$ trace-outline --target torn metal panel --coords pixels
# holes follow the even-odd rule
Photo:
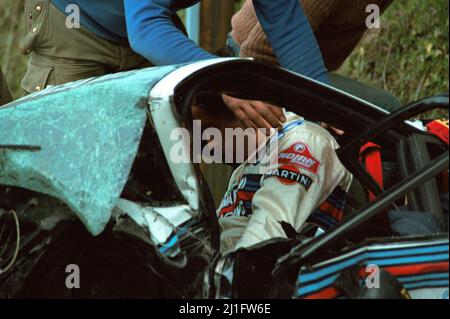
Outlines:
[[[178,228],[192,219],[192,213],[188,205],[184,205],[176,207],[146,207],[141,205],[124,199],[119,199],[116,209],[120,212],[129,216],[139,225],[148,231],[149,236],[155,245],[159,247],[168,242],[171,235],[178,232]]]
[[[215,286],[215,299],[231,299],[232,295],[234,272],[234,267],[235,263],[232,255],[228,255],[221,258],[217,263],[215,270],[215,276],[214,280]]]
[[[52,88],[29,96],[0,109],[0,145],[8,146],[0,149],[0,184],[24,188],[56,197],[68,205],[83,222],[91,234],[96,235],[100,234],[110,219],[112,211],[124,187],[137,152],[146,119],[148,94],[152,87],[166,75],[177,68],[173,66],[168,67],[152,68],[82,81]],[[33,149],[14,148],[18,145],[37,147]]]

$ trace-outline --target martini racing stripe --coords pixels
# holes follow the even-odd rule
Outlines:
[[[440,263],[426,263],[415,265],[406,265],[394,267],[382,267],[387,271],[389,271],[392,275],[396,276],[399,281],[404,282],[410,282],[412,283],[425,280],[434,279],[448,279],[448,271],[447,273],[448,266],[448,262],[442,262]],[[337,279],[341,272],[336,272],[325,277],[303,282],[303,287],[307,287],[307,285],[311,285],[320,283],[327,282],[332,278]],[[361,267],[360,272],[362,278],[365,273],[365,269]],[[412,274],[416,274],[420,273],[424,275],[409,275]],[[327,285],[322,285],[318,286],[322,288]]]
[[[374,264],[379,266],[394,275],[404,286],[407,290],[421,289],[444,288],[449,286],[449,282],[448,269],[449,269],[448,240],[446,244],[433,244],[422,247],[413,247],[396,248],[390,249],[389,244],[385,244],[386,248],[382,249],[381,245],[376,245],[379,247],[367,247],[348,253],[346,258],[341,259],[337,262],[327,263],[327,265],[322,267],[312,267],[313,270],[309,271],[305,268],[302,269],[298,278],[297,287],[295,298],[319,299],[339,297],[342,293],[333,286],[335,282],[343,270],[353,267],[363,262],[365,265]],[[365,274],[365,269],[361,268],[361,274]],[[405,242],[401,245],[405,246]]]
[[[432,273],[420,276],[401,277],[397,277],[400,283],[402,283],[406,289],[414,289],[426,287],[447,287],[449,284],[449,276],[448,272],[443,272],[439,273]],[[316,294],[321,294],[325,290],[333,288],[336,292],[336,295],[340,295],[338,289],[334,289],[333,284],[338,278],[341,275],[338,273],[318,282],[299,288],[297,292],[297,297],[302,295],[301,299],[307,296],[311,297]]]
[[[347,299],[343,294],[343,293],[334,287],[330,286],[320,290],[302,297],[300,298],[307,299],[333,299],[337,298],[342,299]],[[426,288],[431,289],[436,288],[449,287],[449,280],[448,280],[427,281],[423,281],[415,283],[402,283],[405,288],[410,291],[417,289],[422,289]]]
[[[333,227],[340,222],[341,222],[344,216],[344,210],[346,199],[347,193],[338,186],[327,199],[316,211],[312,213],[307,222],[316,223],[321,227],[325,229],[329,229]]]
[[[337,264],[330,266],[328,266],[311,274],[301,276],[301,280],[304,282],[315,278],[329,275],[340,271],[352,265],[357,264],[363,261],[367,260],[368,264],[376,264],[380,266],[388,266],[402,264],[417,264],[419,265],[425,262],[433,262],[448,261],[448,246],[446,254],[436,253],[426,254],[426,253],[418,255],[417,254],[410,256],[403,256],[399,258],[390,258],[389,253],[387,251],[383,257],[378,254],[371,255],[370,252],[355,256]]]
[[[302,298],[307,299],[333,299],[338,298],[343,294],[337,290],[337,289],[333,287],[329,287],[318,292],[307,296],[302,297]]]
[[[449,273],[447,272],[443,272],[445,273],[433,273],[421,275],[413,276],[411,276],[397,277],[400,282],[405,283],[409,283],[413,284],[419,282],[421,282],[427,280],[438,280],[440,279],[445,280],[445,278],[448,282],[449,278]]]
[[[352,252],[346,254],[337,258],[339,260],[330,260],[326,262],[323,262],[318,265],[314,267],[317,271],[321,269],[329,269],[334,265],[338,265],[342,262],[348,260],[354,259],[355,256],[364,254],[365,253],[369,253],[373,256],[376,256],[377,258],[413,255],[421,255],[441,253],[448,253],[449,249],[448,240],[438,244],[420,245],[405,248],[405,243],[401,243],[396,248],[393,244],[393,248],[389,247],[384,248],[383,246],[387,246],[389,244],[380,244],[376,245],[357,248]]]
[[[437,288],[448,287],[449,285],[449,281],[448,279],[446,280],[424,281],[415,283],[407,284],[409,283],[404,284],[404,287],[408,290],[420,289],[427,288]]]
[[[339,221],[333,218],[333,217],[326,213],[319,210],[318,210],[313,213],[313,214],[308,220],[309,223],[314,223],[319,225],[320,226],[326,228],[324,229],[329,229],[335,226]]]
[[[385,269],[395,276],[408,276],[408,274],[413,273],[417,274],[418,273],[425,273],[440,272],[440,271],[448,269],[448,263],[449,262],[445,261],[444,262],[430,263],[426,263],[414,265],[410,265],[406,268],[403,266],[395,266],[385,267]]]
[[[236,185],[233,189],[226,194],[222,202],[220,210],[218,216],[220,218],[232,216],[248,216],[252,214],[252,201],[255,194],[261,187],[261,180],[262,176],[259,174],[247,174],[242,177],[241,182]]]
[[[340,210],[343,210],[345,206],[345,202],[346,194],[341,195],[337,195],[336,193],[336,189],[335,192],[332,193],[327,200],[331,204],[335,207]],[[338,188],[339,190],[341,189],[339,188]]]

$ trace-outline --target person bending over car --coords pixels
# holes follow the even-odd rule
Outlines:
[[[200,2],[199,0],[71,0],[27,0],[25,4],[25,12],[28,25],[28,32],[23,43],[23,53],[30,56],[27,72],[22,82],[23,89],[29,93],[41,90],[50,85],[57,85],[86,78],[153,65],[158,66],[194,62],[218,57],[199,47],[187,37],[182,24],[176,12]],[[315,37],[298,0],[253,0],[258,17],[264,30],[270,36],[272,46],[282,66],[298,73],[326,81],[327,75]],[[261,102],[242,100],[225,96],[224,101],[248,128],[254,126],[263,128],[280,127],[284,119],[281,109]],[[71,20],[79,12],[81,26],[74,26]]]
[[[402,106],[399,100],[391,94],[385,91],[342,76],[335,73],[350,55],[365,33],[369,30],[367,21],[370,16],[369,9],[375,6],[379,9],[379,13],[383,14],[393,1],[389,0],[363,0],[353,1],[331,0],[299,0],[316,38],[327,69],[329,73],[330,82],[332,86],[370,102],[391,112]],[[282,65],[276,53],[272,47],[270,37],[261,26],[252,0],[246,0],[241,8],[232,18],[232,29],[227,41],[227,48],[224,53],[233,56],[246,58],[251,57],[256,61],[271,65]]]
[[[352,174],[343,166],[336,154],[339,145],[330,132],[320,125],[306,120],[294,113],[285,113],[287,120],[280,132],[274,132],[270,141],[276,141],[275,161],[251,161],[248,153],[245,162],[235,169],[229,181],[228,189],[217,212],[221,231],[221,250],[223,254],[242,248],[251,246],[273,238],[287,238],[284,223],[289,225],[297,232],[301,232],[306,223],[313,223],[323,230],[331,227],[342,219],[345,200],[353,178]],[[218,108],[203,108],[196,105],[193,109],[193,117],[202,121],[202,128],[214,127],[219,128],[225,137],[225,128],[238,128],[243,126],[230,112],[226,115],[213,110]],[[224,143],[224,154],[238,151],[233,143],[234,150],[226,149],[231,144]]]

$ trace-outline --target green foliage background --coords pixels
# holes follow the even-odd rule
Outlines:
[[[407,103],[418,98],[448,91],[449,53],[448,33],[449,29],[449,0],[395,0],[382,18],[380,31],[369,31],[354,52],[339,71],[340,74],[350,77],[387,90],[399,97],[403,103]],[[21,97],[20,81],[25,72],[26,66],[26,58],[20,54],[20,43],[24,33],[25,18],[22,12],[23,0],[0,0],[0,62],[15,97]]]
[[[25,20],[23,12],[23,0],[0,0],[0,62],[4,73],[6,77],[14,97],[19,97],[23,94],[20,88],[20,83],[21,79],[25,73],[26,67],[26,58],[21,54],[20,47],[20,43],[24,34],[25,24]]]
[[[377,32],[369,31],[349,59],[345,63],[339,71],[343,75],[371,84],[389,91],[398,97],[404,104],[422,97],[433,95],[439,93],[448,92],[449,84],[449,0],[396,0],[381,18],[381,29]]]

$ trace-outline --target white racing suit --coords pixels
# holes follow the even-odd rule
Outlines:
[[[225,253],[245,247],[249,247],[264,241],[275,238],[287,238],[281,222],[289,223],[298,233],[306,222],[311,222],[317,224],[324,229],[330,228],[342,219],[346,196],[352,181],[352,176],[342,164],[338,158],[335,151],[339,146],[336,140],[328,131],[317,124],[305,120],[293,113],[287,113],[287,121],[282,132],[276,137],[278,141],[278,148],[275,155],[278,159],[275,166],[270,165],[268,170],[261,169],[260,164],[251,164],[247,162],[238,167],[233,173],[225,196],[217,212],[221,229],[221,252]]]

